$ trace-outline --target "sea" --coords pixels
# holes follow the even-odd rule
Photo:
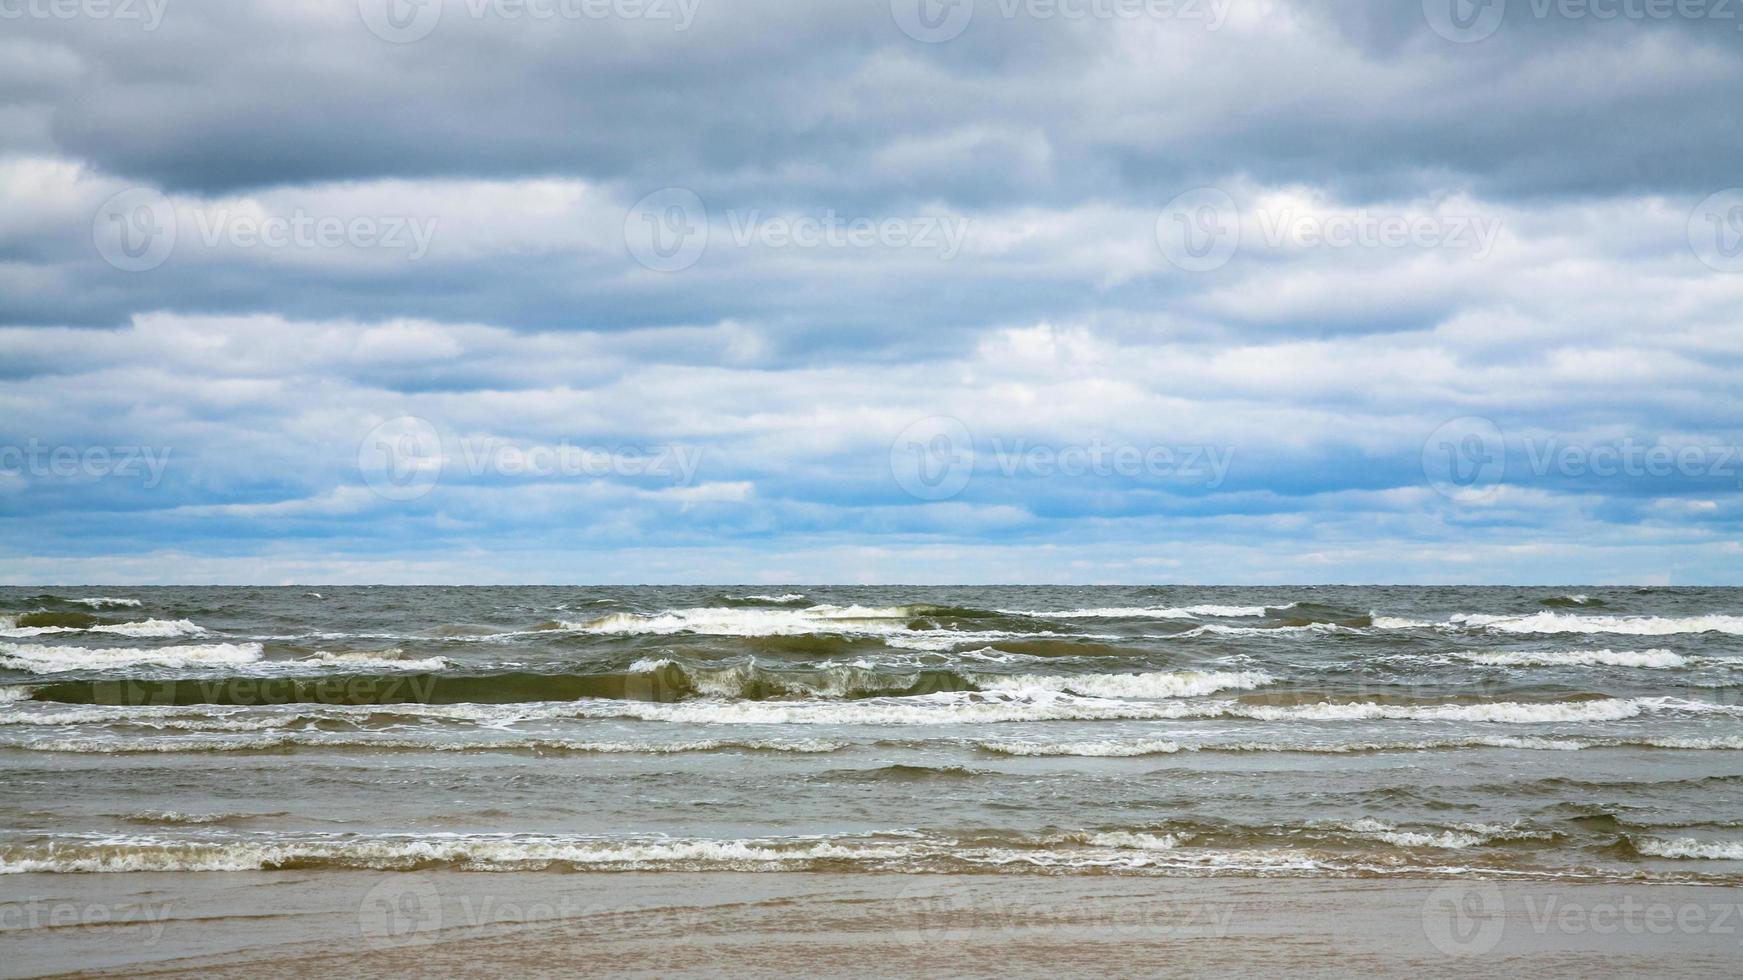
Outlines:
[[[1646,587],[424,587],[130,588],[0,588],[0,874],[265,871],[806,872],[910,874],[1514,878],[1740,883],[1743,872],[1743,589]]]

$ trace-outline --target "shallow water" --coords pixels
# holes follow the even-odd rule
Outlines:
[[[761,588],[67,588],[0,591],[0,872],[232,870],[320,867],[699,871],[712,869],[1292,876],[1485,875],[1739,882],[1743,870],[1743,589],[1591,588]]]

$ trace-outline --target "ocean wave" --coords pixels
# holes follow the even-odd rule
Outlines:
[[[1323,721],[1355,721],[1378,720],[1485,722],[1524,724],[1613,721],[1636,717],[1649,710],[1668,708],[1667,698],[1603,698],[1571,702],[1494,702],[1475,704],[1401,705],[1370,702],[1323,702],[1282,706],[1260,705],[1231,705],[1227,710],[1230,715],[1268,721],[1300,720]]]
[[[102,648],[0,643],[0,666],[42,674],[81,670],[98,670],[142,666],[154,666],[175,668],[248,665],[260,660],[264,650],[260,643],[230,643],[175,645],[155,648]]]
[[[1023,721],[1177,719],[1194,715],[1192,706],[1176,702],[1133,703],[1047,692],[1025,694],[947,692],[934,694],[840,702],[796,702],[700,700],[671,703],[633,702],[595,702],[574,705],[586,717],[723,725],[937,725],[982,724]]]
[[[1633,635],[1663,635],[1714,632],[1743,636],[1743,616],[1711,615],[1680,617],[1640,616],[1583,616],[1545,611],[1530,615],[1517,616],[1478,614],[1463,614],[1450,617],[1453,624],[1496,632],[1527,634],[1598,633]]]
[[[141,600],[129,598],[94,597],[65,600],[69,602],[93,608],[137,608],[143,605]]]
[[[122,815],[122,819],[132,823],[151,824],[192,825],[196,826],[223,823],[234,819],[245,818],[252,815],[232,813],[193,813],[171,810],[152,810],[134,812]]]
[[[399,649],[389,651],[371,652],[338,652],[319,651],[308,657],[284,663],[289,667],[308,665],[357,669],[401,670],[418,671],[440,671],[452,666],[454,662],[442,657],[432,657],[420,659],[403,659]]]
[[[391,835],[357,839],[326,838],[234,840],[203,842],[137,836],[62,840],[44,844],[0,845],[0,874],[39,872],[73,873],[264,870],[324,867],[382,870],[410,869],[437,863],[465,870],[536,870],[549,867],[662,867],[760,870],[783,865],[806,865],[821,861],[875,861],[908,858],[911,849],[902,845],[842,844],[824,838],[732,840],[656,839],[631,841],[543,836],[434,834],[426,836]]]
[[[998,755],[1037,757],[1064,756],[1068,757],[1113,758],[1171,755],[1183,752],[1246,753],[1356,754],[1390,752],[1411,752],[1472,748],[1519,749],[1537,751],[1574,751],[1605,748],[1644,748],[1687,751],[1743,749],[1743,737],[1686,738],[1672,737],[1509,736],[1476,735],[1435,738],[1366,739],[1332,742],[1323,741],[1219,742],[1190,744],[1168,739],[1114,739],[1060,742],[1013,741],[976,741],[976,748]]]
[[[1370,618],[1372,628],[1392,630],[1432,628],[1435,624],[1419,620],[1373,614]]]
[[[761,638],[820,635],[838,635],[876,638],[885,645],[900,649],[941,652],[969,644],[983,646],[1009,639],[1057,636],[1051,632],[992,628],[974,629],[940,628],[937,618],[986,619],[996,615],[970,610],[920,605],[883,607],[816,605],[804,608],[772,608],[756,606],[717,606],[670,610],[653,614],[615,613],[584,622],[558,621],[555,628],[593,634],[624,635],[665,635],[688,634]]]
[[[199,635],[208,631],[187,619],[173,620],[148,619],[139,622],[105,625],[97,625],[89,627],[90,632],[107,633],[137,638],[162,638]]]
[[[658,742],[585,740],[540,736],[493,739],[489,741],[454,741],[452,737],[345,733],[276,732],[230,735],[206,727],[197,735],[111,737],[99,736],[42,738],[0,741],[0,747],[29,751],[108,755],[253,752],[297,748],[409,750],[451,753],[511,752],[545,755],[636,754],[662,755],[732,751],[814,754],[832,753],[848,747],[846,743],[820,739],[741,739],[721,738]],[[176,727],[177,721],[160,722],[161,727]]]
[[[94,622],[93,618],[82,614],[63,613],[59,614],[28,614],[22,617],[0,617],[0,635],[22,637],[78,632],[102,633],[137,638],[164,638],[200,635],[208,631],[188,620],[167,620],[149,619],[137,622],[121,623]],[[59,620],[72,620],[70,625]]]
[[[1664,649],[1652,649],[1644,651],[1614,651],[1606,649],[1598,650],[1557,651],[1489,654],[1460,653],[1459,656],[1476,663],[1491,666],[1615,666],[1660,669],[1682,667],[1689,663],[1686,657]]]
[[[818,605],[802,609],[775,609],[728,607],[703,607],[671,610],[653,614],[615,613],[585,622],[560,622],[560,628],[591,633],[617,633],[637,635],[666,635],[684,633],[736,636],[788,635],[837,631],[881,634],[906,630],[908,621],[921,615],[925,606],[878,607]]]
[[[1632,841],[1633,846],[1639,853],[1649,856],[1685,859],[1725,860],[1743,860],[1743,841],[1700,841],[1688,838],[1671,839],[1643,838]]]
[[[203,840],[174,837],[78,835],[0,846],[0,874],[251,871],[331,868],[394,871],[443,866],[465,871],[538,871],[542,870],[983,872],[1192,873],[1272,875],[1334,872],[1366,874],[1419,871],[1401,863],[1386,868],[1288,847],[1216,849],[1185,846],[1186,838],[1164,832],[1106,830],[1069,833],[1044,842],[1027,839],[971,844],[905,831],[856,839],[847,836],[719,839],[655,837],[619,838],[523,834],[390,834],[367,837],[255,834]]]
[[[1074,838],[1092,846],[1119,849],[1130,849],[1152,851],[1170,851],[1179,847],[1184,838],[1173,834],[1160,834],[1125,831],[1105,831],[1073,835]]]
[[[1539,604],[1548,607],[1570,607],[1603,606],[1606,604],[1601,600],[1595,600],[1585,594],[1570,594],[1540,600]]]
[[[1216,623],[1206,623],[1185,631],[1152,638],[1165,639],[1178,639],[1212,635],[1216,636],[1255,637],[1313,633],[1318,634],[1344,633],[1357,634],[1367,632],[1363,627],[1329,622],[1316,622],[1307,624],[1272,626],[1239,626]]]
[[[1127,698],[1142,699],[1178,698],[1203,696],[1225,690],[1251,689],[1272,683],[1275,678],[1260,672],[1215,672],[1182,671],[1129,674],[1045,675],[1028,674],[990,678],[978,685],[984,690],[1006,691],[1019,694],[1039,691],[1068,693],[1088,697],[1115,699]]]
[[[1467,829],[1448,829],[1431,832],[1412,830],[1402,830],[1391,824],[1371,818],[1364,818],[1353,822],[1337,825],[1340,829],[1400,847],[1428,847],[1442,849],[1463,849],[1487,843],[1500,834],[1480,832]]]
[[[1271,610],[1283,610],[1293,608],[1299,603],[1292,602],[1273,606],[1252,605],[1248,606],[1205,604],[1183,607],[1101,607],[1054,611],[1018,610],[999,610],[1004,614],[1048,618],[1060,618],[1185,619],[1209,617],[1240,618],[1254,618],[1264,616]]]
[[[1119,758],[1178,753],[1182,749],[1177,741],[1155,738],[1131,741],[1105,740],[1097,741],[1047,742],[985,741],[975,743],[976,747],[984,751],[1001,755],[1038,757],[1066,756]]]

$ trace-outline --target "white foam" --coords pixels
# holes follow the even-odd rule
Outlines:
[[[8,703],[28,700],[35,689],[24,686],[6,686],[0,688],[0,703]]]
[[[644,702],[593,700],[575,702],[571,708],[579,717],[614,718],[701,724],[794,725],[934,725],[979,724],[1020,721],[1173,719],[1192,716],[1203,709],[1177,702],[1136,703],[1077,697],[1057,692],[1037,691],[1024,694],[951,692],[901,697],[872,698],[847,702],[788,702],[705,699],[666,704]]]
[[[0,665],[37,673],[51,673],[75,670],[106,669],[146,665],[170,667],[233,666],[249,664],[259,660],[264,650],[260,643],[230,643],[177,645],[154,648],[96,648],[0,643]]]
[[[1663,635],[1710,632],[1743,635],[1743,616],[1711,615],[1684,617],[1633,616],[1585,616],[1547,612],[1523,616],[1504,616],[1480,614],[1464,614],[1451,617],[1451,623],[1497,632],[1529,634],[1582,633],[1600,633],[1634,635]]]
[[[1380,615],[1371,615],[1371,622],[1373,627],[1379,629],[1411,629],[1432,627],[1434,624],[1418,620]]]
[[[1645,838],[1634,841],[1634,846],[1640,853],[1651,856],[1686,859],[1729,860],[1743,860],[1743,841],[1700,841],[1688,838],[1668,840]]]
[[[999,610],[1007,614],[1051,618],[1155,618],[1170,619],[1210,617],[1247,618],[1263,616],[1271,609],[1286,609],[1294,607],[1296,602],[1271,606],[1248,606],[1205,604],[1183,607],[1104,607],[1054,611],[1016,610]]]
[[[148,619],[143,621],[117,624],[103,624],[86,627],[52,626],[22,627],[17,625],[17,616],[0,616],[0,635],[24,637],[63,633],[89,632],[110,634],[139,638],[161,638],[199,635],[208,631],[188,620],[168,620]]]
[[[978,685],[985,689],[1025,693],[1038,691],[1067,692],[1087,697],[1110,698],[1158,699],[1203,696],[1224,690],[1256,688],[1273,682],[1272,676],[1259,672],[1209,672],[1183,671],[1133,674],[1101,674],[1070,676],[1056,675],[1014,675],[983,681]]]
[[[122,754],[262,751],[289,747],[395,749],[456,753],[503,751],[593,754],[677,754],[731,750],[825,755],[846,748],[846,743],[817,739],[762,740],[758,739],[704,739],[660,742],[594,741],[532,736],[484,741],[455,741],[452,737],[378,734],[257,731],[251,734],[229,734],[288,726],[295,718],[199,723],[181,720],[157,721],[155,728],[193,729],[197,734],[151,737],[66,737],[27,739],[2,743],[5,747],[36,751],[87,754]]]
[[[1660,669],[1686,666],[1687,658],[1668,650],[1656,649],[1641,651],[1614,651],[1605,649],[1489,654],[1459,653],[1462,657],[1476,663],[1493,666],[1615,666]]]
[[[35,872],[239,871],[277,868],[292,863],[324,862],[346,867],[385,870],[409,868],[430,863],[452,864],[467,870],[511,870],[563,865],[583,867],[693,866],[746,867],[790,865],[824,859],[890,860],[909,856],[907,846],[839,844],[825,839],[771,840],[658,840],[626,841],[538,836],[432,834],[424,837],[394,836],[342,840],[333,838],[272,839],[201,842],[149,837],[90,838],[47,845],[13,845],[0,850],[0,874]]]
[[[294,665],[313,665],[333,667],[390,670],[437,671],[449,668],[453,664],[445,658],[437,657],[411,660],[399,658],[400,650],[376,652],[347,652],[335,653],[318,650],[313,656],[290,662]]]
[[[1364,818],[1342,826],[1346,829],[1399,847],[1428,847],[1444,849],[1462,849],[1486,843],[1492,835],[1459,830],[1447,830],[1436,833],[1402,830],[1384,822],[1370,818]]]
[[[143,605],[139,599],[102,597],[89,597],[69,600],[68,601],[94,608],[136,608]]]
[[[905,630],[907,621],[918,615],[917,607],[877,607],[820,605],[802,609],[769,609],[726,607],[705,607],[671,610],[651,615],[616,613],[583,623],[562,623],[562,628],[595,633],[617,633],[641,635],[665,635],[688,632],[715,635],[745,636],[798,635],[822,632],[885,634]]]
[[[149,619],[139,622],[93,626],[88,629],[92,632],[106,633],[139,638],[160,638],[197,635],[207,632],[203,628],[186,619],[174,620]]]
[[[1338,703],[1325,702],[1284,706],[1250,705],[1230,705],[1227,712],[1231,715],[1269,721],[1298,720],[1328,721],[1365,720],[1455,721],[1518,724],[1611,721],[1636,717],[1651,708],[1668,706],[1662,703],[1671,699],[1621,699],[1609,698],[1574,702],[1525,703],[1517,702],[1496,702],[1462,705],[1397,705],[1368,702]]]
[[[1165,851],[1177,849],[1181,842],[1181,838],[1171,834],[1155,834],[1119,831],[1086,834],[1083,838],[1085,843],[1100,847],[1154,851]]]
[[[792,603],[804,600],[806,596],[802,593],[785,593],[778,595],[768,595],[756,594],[734,598],[746,601],[757,601],[775,603]]]
[[[1178,742],[1164,739],[1144,739],[1133,741],[1087,741],[1052,743],[989,741],[976,743],[979,749],[1004,755],[1045,757],[1056,756],[1121,758],[1160,754],[1173,754],[1182,750]]]

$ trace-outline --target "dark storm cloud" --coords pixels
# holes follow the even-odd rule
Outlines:
[[[292,9],[178,0],[149,34],[102,22],[19,22],[20,38],[42,65],[16,97],[46,118],[57,147],[115,174],[176,190],[213,194],[279,184],[389,177],[562,175],[648,187],[688,185],[725,204],[829,203],[881,209],[939,197],[965,207],[1151,198],[1232,174],[1324,184],[1355,200],[1463,186],[1497,197],[1710,190],[1732,181],[1743,132],[1735,107],[1743,98],[1737,22],[1720,17],[1608,19],[1536,12],[1533,0],[1513,0],[1493,37],[1458,45],[1431,31],[1422,0],[1360,5],[1229,0],[1219,28],[1188,20],[1001,17],[1001,2],[1026,11],[1029,0],[982,0],[964,33],[944,43],[919,43],[898,30],[889,5],[871,0],[827,5],[698,0],[689,27],[648,20],[472,16],[463,0],[450,0],[435,30],[413,44],[388,44],[366,30],[352,2]]]

